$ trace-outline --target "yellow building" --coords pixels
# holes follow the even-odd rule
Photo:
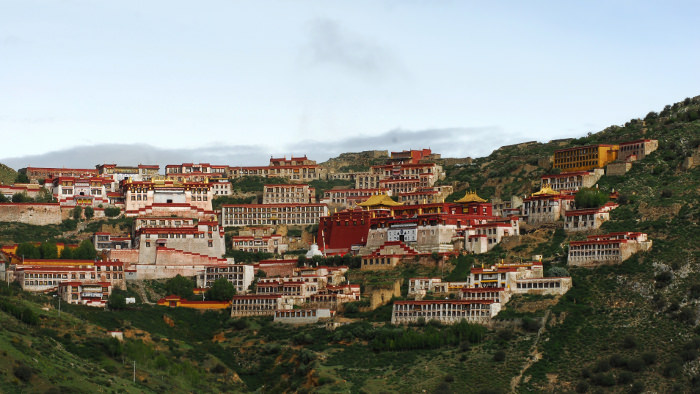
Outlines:
[[[608,163],[616,161],[619,149],[619,145],[613,145],[601,144],[597,145],[584,146],[554,151],[554,159],[553,168],[558,168],[565,172],[584,171],[596,168],[604,168]]]

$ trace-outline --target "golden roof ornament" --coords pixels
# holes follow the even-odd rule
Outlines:
[[[481,203],[482,202],[486,202],[486,200],[478,196],[475,191],[470,190],[465,193],[465,196],[454,202],[461,203],[468,203],[477,202]]]
[[[540,191],[533,193],[532,196],[551,195],[559,195],[561,194],[557,191],[553,190],[550,186],[546,185],[540,189]]]

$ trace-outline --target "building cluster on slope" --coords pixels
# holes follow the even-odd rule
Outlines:
[[[199,287],[206,288],[222,277],[231,282],[239,294],[227,305],[208,303],[209,307],[231,307],[232,316],[270,315],[280,322],[308,322],[332,317],[341,304],[360,300],[360,286],[345,283],[346,267],[296,267],[297,260],[265,260],[252,264],[238,264],[226,256],[225,228],[237,228],[228,245],[233,250],[282,254],[290,250],[290,238],[278,232],[281,227],[319,225],[312,254],[359,256],[361,270],[387,270],[402,264],[443,264],[449,257],[463,253],[484,254],[509,237],[518,237],[523,223],[533,226],[561,222],[566,232],[598,230],[618,205],[612,202],[594,209],[576,209],[575,196],[580,189],[594,187],[605,171],[613,175],[657,149],[658,141],[641,140],[615,145],[594,145],[555,151],[552,164],[557,173],[541,176],[541,190],[526,197],[486,201],[471,190],[455,202],[444,202],[454,187],[437,183],[446,176],[430,149],[392,152],[385,164],[371,166],[367,172],[331,173],[307,157],[271,158],[268,166],[238,166],[186,163],[166,166],[162,176],[157,165],[119,166],[115,164],[101,164],[92,169],[41,168],[29,167],[20,170],[31,183],[0,187],[0,192],[10,197],[18,192],[33,196],[49,192],[57,202],[45,204],[0,204],[0,219],[9,215],[15,220],[38,224],[60,223],[74,207],[92,207],[97,217],[104,215],[104,207],[117,207],[134,222],[131,234],[94,233],[93,243],[101,255],[97,261],[22,260],[7,249],[2,251],[13,262],[6,274],[29,291],[56,291],[68,302],[102,306],[113,288],[123,288],[125,280],[170,278],[176,275],[195,276]],[[487,268],[473,268],[469,281],[448,283],[435,278],[412,278],[408,291],[417,300],[394,303],[393,323],[408,323],[421,319],[453,322],[463,319],[481,323],[488,322],[515,293],[563,294],[571,285],[570,278],[544,278],[540,262],[515,265],[502,264]],[[569,246],[569,264],[587,267],[622,261],[638,251],[647,250],[652,246],[645,233],[627,233],[589,236],[586,241],[572,241]],[[224,204],[216,211],[211,203],[216,197],[233,195],[232,180],[251,176],[277,179],[263,186],[261,204]],[[325,179],[354,180],[356,188],[333,188],[318,196],[309,182]],[[207,307],[171,296],[159,303],[172,306]],[[421,299],[425,294],[454,295],[451,299],[435,300]],[[268,277],[255,279],[256,272],[265,272]]]
[[[410,278],[408,296],[415,300],[398,301],[394,303],[391,320],[393,324],[403,324],[434,320],[447,324],[455,323],[464,320],[473,323],[488,324],[514,294],[562,295],[572,287],[572,279],[568,277],[544,277],[542,263],[538,261],[517,264],[498,264],[488,267],[472,267],[468,282],[444,282],[439,278]],[[439,299],[424,299],[429,295]]]

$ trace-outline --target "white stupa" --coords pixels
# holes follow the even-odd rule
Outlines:
[[[306,258],[309,259],[313,258],[313,256],[323,256],[323,253],[319,250],[318,245],[314,243],[314,244],[311,245],[309,250],[306,254]]]

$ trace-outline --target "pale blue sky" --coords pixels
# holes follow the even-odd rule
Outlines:
[[[344,149],[345,141],[364,141],[352,149],[383,149],[420,148],[414,137],[407,147],[398,135],[425,136],[429,130],[450,130],[455,141],[431,144],[446,156],[479,156],[507,143],[578,136],[605,128],[700,93],[700,2],[590,1],[477,2],[457,1],[116,1],[0,1],[0,136],[0,161],[83,145],[143,143],[165,149],[217,148],[258,149],[265,154],[303,154],[321,160]]]

